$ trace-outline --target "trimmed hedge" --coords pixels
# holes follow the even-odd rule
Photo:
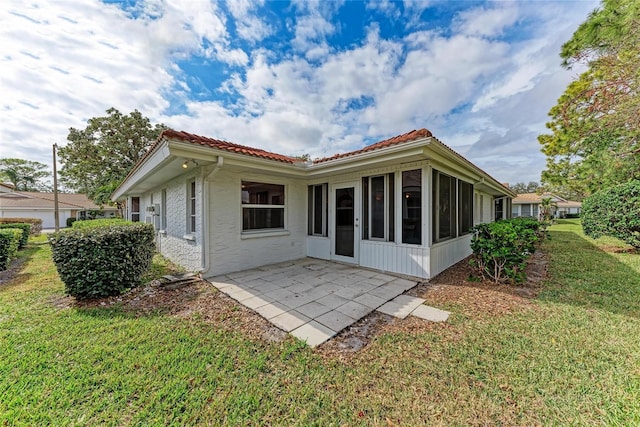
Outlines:
[[[22,232],[19,243],[18,249],[21,249],[25,247],[28,241],[29,236],[31,231],[31,225],[24,223],[11,223],[7,224],[0,224],[0,229],[6,229],[11,228],[20,229]]]
[[[635,180],[599,191],[583,200],[581,216],[584,233],[593,238],[604,236],[615,237],[636,248],[640,248],[640,180]]]
[[[0,224],[24,223],[29,223],[31,226],[30,234],[34,236],[40,235],[42,228],[42,219],[36,218],[0,218]]]
[[[76,221],[72,229],[66,229],[50,235],[49,240],[52,246],[53,261],[63,282],[67,293],[79,299],[84,299],[118,295],[126,290],[139,285],[143,274],[149,269],[154,252],[154,230],[151,224],[121,221],[117,224],[105,225],[96,225],[89,227],[76,227],[76,224],[94,221]]]
[[[87,229],[103,227],[107,227],[111,226],[116,225],[130,224],[132,222],[119,218],[107,218],[105,219],[80,220],[73,222],[72,227],[75,229]]]
[[[527,257],[535,251],[535,245],[545,234],[539,221],[531,218],[515,218],[476,225],[472,230],[474,234],[471,241],[471,248],[474,254],[470,262],[482,278],[493,280],[495,283],[506,282],[522,282],[525,278],[524,272]]]
[[[0,271],[6,270],[10,262],[15,256],[18,250],[19,245],[23,230],[16,228],[8,228],[4,229],[0,229]]]
[[[68,227],[72,227],[73,223],[77,221],[77,219],[73,217],[70,217],[66,219],[66,226]]]

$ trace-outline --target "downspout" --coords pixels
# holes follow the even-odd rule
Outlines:
[[[211,171],[207,172],[203,169],[203,192],[201,210],[202,231],[201,242],[202,242],[201,253],[202,266],[200,272],[202,276],[209,272],[210,267],[209,244],[209,225],[210,221],[209,214],[209,197],[210,183],[212,179],[217,173],[223,165],[224,161],[223,156],[218,156],[216,164]]]

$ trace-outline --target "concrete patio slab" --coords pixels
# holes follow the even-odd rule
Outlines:
[[[256,312],[266,319],[269,320],[283,313],[288,312],[289,308],[279,303],[275,302],[260,307],[255,309]]]
[[[387,300],[374,295],[368,294],[370,293],[366,293],[354,299],[354,301],[367,306],[374,309],[377,308],[386,302]]]
[[[449,312],[432,307],[424,305],[419,305],[411,314],[411,315],[427,320],[435,322],[443,322],[447,320],[450,314]]]
[[[416,282],[381,272],[328,261],[306,258],[300,260],[281,263],[215,277],[210,280],[215,287],[259,314],[276,326],[304,341],[311,346],[316,346],[329,339],[340,331],[376,309],[380,309],[406,316],[405,311],[411,312],[417,307],[413,297],[395,298],[418,283]],[[428,315],[436,319],[436,314],[420,310],[417,315]],[[396,298],[395,305],[386,305],[387,301]],[[417,305],[423,304],[421,299]]]
[[[359,319],[365,316],[370,313],[373,309],[367,306],[354,301],[350,301],[345,304],[335,309],[337,311],[355,319]]]
[[[406,295],[399,295],[399,296],[379,307],[377,311],[404,319],[418,307],[426,301],[423,299]]]
[[[289,311],[269,319],[271,323],[272,323],[284,331],[289,332],[309,322],[311,319],[295,311]]]
[[[319,323],[329,328],[337,333],[339,331],[354,323],[357,319],[351,317],[345,314],[339,312],[335,310],[330,311],[314,319]]]
[[[302,306],[297,308],[296,310],[304,315],[309,317],[313,319],[332,310],[331,308],[324,305],[315,301],[312,301]]]
[[[315,321],[312,321],[297,328],[291,332],[292,335],[301,340],[306,342],[310,347],[314,347],[326,341],[336,334],[336,332]]]

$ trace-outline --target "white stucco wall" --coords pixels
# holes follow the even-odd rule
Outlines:
[[[42,229],[51,229],[55,228],[55,215],[53,210],[38,210],[34,209],[20,210],[4,210],[0,208],[0,217],[5,218],[37,218],[42,219]],[[59,224],[60,228],[65,228],[67,219],[71,217],[72,210],[59,209]]]
[[[202,206],[202,181],[200,177],[191,173],[179,177],[167,183],[165,187],[157,189],[141,197],[141,221],[145,221],[150,216],[146,211],[146,207],[151,205],[151,197],[153,193],[153,203],[160,205],[160,214],[154,219],[157,223],[158,230],[156,234],[158,251],[173,262],[191,271],[199,271],[202,266],[201,218]],[[191,240],[187,237],[191,234],[187,232],[187,202],[188,182],[195,178],[196,184],[196,232]],[[166,228],[162,227],[162,189],[166,189]]]
[[[279,262],[302,258],[306,256],[306,227],[307,185],[305,181],[260,174],[244,173],[226,170],[222,168],[214,177],[210,185],[210,225],[209,230],[211,259],[208,277]],[[285,230],[262,232],[243,233],[242,226],[241,184],[242,180],[285,185]]]

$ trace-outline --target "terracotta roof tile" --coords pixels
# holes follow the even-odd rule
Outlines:
[[[335,155],[316,160],[313,162],[316,164],[351,156],[399,144],[413,141],[422,138],[431,137],[432,133],[424,128],[417,130],[413,130],[407,133],[390,138],[367,146],[361,149],[345,153]]]
[[[294,163],[300,160],[295,158],[270,152],[264,150],[236,144],[221,140],[201,136],[185,132],[168,129],[162,132],[161,137],[177,139],[187,142],[230,152],[287,163]]]

